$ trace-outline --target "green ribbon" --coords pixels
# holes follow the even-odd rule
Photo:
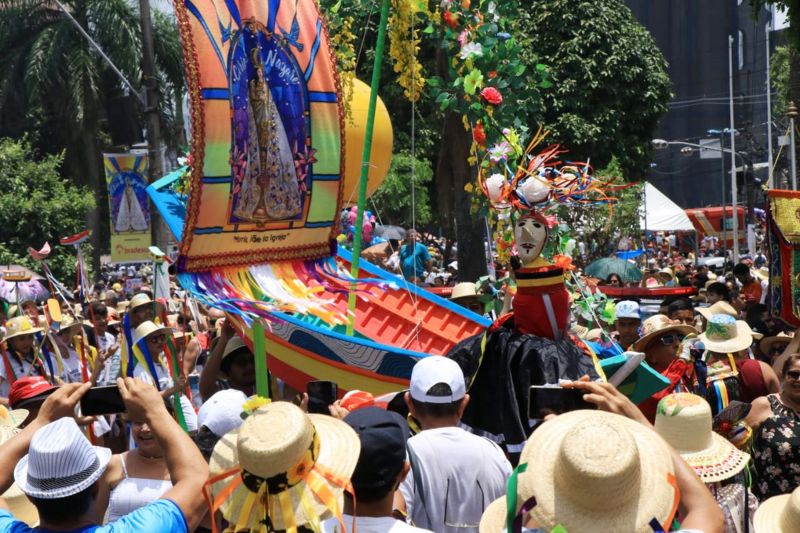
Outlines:
[[[513,526],[517,513],[518,491],[518,475],[525,472],[528,466],[528,463],[522,463],[517,466],[509,478],[507,485],[507,504],[506,527],[507,532],[510,533],[513,531]]]

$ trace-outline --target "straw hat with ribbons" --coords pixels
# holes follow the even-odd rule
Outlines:
[[[26,316],[17,316],[8,320],[5,325],[6,333],[4,340],[7,340],[19,336],[38,333],[44,330],[42,328],[34,327],[30,319]]]
[[[800,486],[790,494],[785,494],[773,497],[768,499],[761,504],[754,515],[754,533],[795,533],[800,531]]]
[[[679,453],[686,462],[692,467],[703,482],[710,483],[722,481],[730,478],[742,471],[748,463],[750,455],[739,450],[724,437],[712,431],[712,417],[710,405],[701,397],[687,393],[676,393],[662,398],[658,404],[655,425],[656,432]]]
[[[520,458],[520,465],[509,479],[507,495],[493,502],[485,511],[480,523],[480,533],[518,532],[529,515],[542,530],[648,533],[669,530],[679,502],[679,494],[669,447],[657,434],[643,425],[621,416],[600,411],[578,410],[561,415],[542,424],[527,441]]]
[[[0,427],[15,429],[24,423],[30,412],[26,409],[15,409],[11,410],[0,404]]]
[[[707,322],[706,330],[698,336],[708,351],[724,354],[737,352],[746,349],[751,346],[753,339],[752,331],[747,323],[725,314],[717,314],[711,316]]]
[[[16,483],[12,483],[6,492],[1,495],[2,499],[6,502],[10,511],[14,518],[23,522],[32,527],[37,527],[39,524],[39,518],[37,510],[27,497],[20,489]],[[0,425],[0,444],[2,444],[17,434],[18,430],[11,427]]]
[[[261,531],[265,526],[267,531],[292,530],[308,523],[314,530],[320,530],[320,522],[334,516],[338,517],[344,531],[341,515],[343,491],[353,492],[349,481],[360,454],[360,440],[354,430],[344,422],[329,416],[307,414],[289,402],[272,402],[254,411],[237,430],[226,434],[216,445],[210,459],[211,476],[206,486],[206,497],[213,512],[219,509],[234,531]]]

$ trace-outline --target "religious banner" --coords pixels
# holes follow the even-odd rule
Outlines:
[[[151,240],[150,211],[148,197],[146,193],[148,166],[148,154],[139,153],[137,154],[104,154],[104,165],[108,189],[111,244],[111,258],[114,263],[144,261],[149,260],[149,248]]]
[[[180,248],[179,269],[190,273],[225,267],[242,267],[274,261],[315,260],[331,255],[340,200],[343,159],[343,124],[334,57],[315,1],[189,0],[177,3],[177,12],[187,68],[193,139],[186,219]]]
[[[800,192],[784,190],[768,190],[768,196],[769,282],[769,305],[772,315],[781,318],[794,326],[800,326]]]

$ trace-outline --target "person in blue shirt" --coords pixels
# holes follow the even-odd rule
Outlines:
[[[407,232],[405,242],[400,249],[399,253],[400,257],[402,274],[407,281],[415,283],[422,281],[426,269],[430,269],[431,265],[431,257],[426,246],[418,241],[418,235],[416,231],[412,229]]]
[[[90,445],[72,417],[78,402],[90,387],[90,383],[65,385],[47,398],[34,421],[0,447],[0,494],[5,492],[14,481],[38,510],[40,525],[34,529],[17,519],[9,512],[5,501],[0,498],[0,533],[59,532],[87,532],[108,533],[141,532],[158,533],[195,531],[206,512],[202,491],[208,475],[207,463],[189,437],[170,416],[159,393],[152,385],[130,378],[119,378],[117,382],[131,420],[147,423],[163,449],[173,487],[159,499],[124,516],[117,521],[99,527],[94,521],[94,506],[98,493],[98,481],[108,464],[111,454],[109,449]]]

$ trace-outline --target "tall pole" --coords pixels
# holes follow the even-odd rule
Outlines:
[[[151,184],[162,177],[163,165],[161,154],[161,143],[156,70],[155,65],[153,33],[149,0],[139,0],[141,23],[143,56],[142,61],[143,86],[146,90],[146,102],[144,111],[147,125],[146,133],[149,159],[149,176]],[[162,218],[157,214],[156,210],[151,210],[152,239],[156,246],[163,250],[167,250],[166,234],[164,230]]]
[[[788,108],[787,114],[790,120],[790,158],[791,170],[792,190],[797,190],[797,179],[796,158],[795,135],[795,119],[798,113],[797,109],[793,101],[791,101]]]
[[[722,175],[721,185],[722,195],[722,216],[721,220],[722,242],[723,257],[727,257],[727,240],[726,217],[726,203],[727,205],[726,190],[725,153],[721,150],[720,154]],[[724,150],[724,131],[720,131],[719,135],[720,137],[720,149]]]
[[[359,185],[359,192],[357,206],[357,216],[355,224],[351,270],[352,278],[358,278],[360,256],[362,245],[362,228],[366,197],[369,166],[371,155],[373,132],[377,101],[377,93],[380,80],[380,74],[390,6],[390,0],[382,0],[382,6],[377,38],[371,83],[369,103],[365,131],[365,138],[362,156],[362,162]],[[347,326],[347,334],[352,335],[354,330],[356,295],[354,285],[349,293],[348,306],[351,317]]]
[[[766,84],[767,106],[767,116],[768,170],[768,175],[767,188],[773,188],[773,155],[772,132],[771,96],[770,52],[770,42],[771,22],[768,22],[765,30],[766,38],[766,46],[765,50],[766,54]]]
[[[733,88],[733,46],[734,40],[733,36],[729,35],[728,57],[729,61],[729,103],[731,162],[731,199],[733,222],[732,220],[733,243],[733,252],[732,261],[734,264],[738,263],[739,253],[738,224],[737,179],[735,153],[735,130],[734,111]]]

